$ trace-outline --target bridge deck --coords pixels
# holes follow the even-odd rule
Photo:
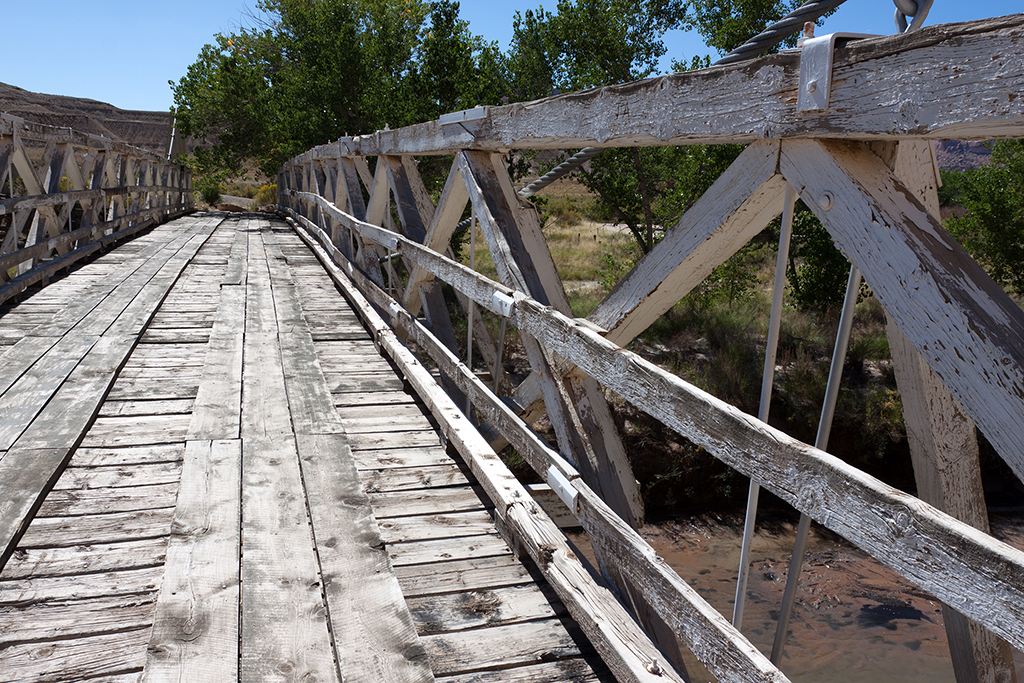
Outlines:
[[[495,529],[488,503],[462,463],[443,449],[429,415],[385,359],[316,260],[285,224],[265,217],[200,214],[166,224],[88,264],[16,305],[1,309],[0,358],[0,549],[6,562],[0,574],[0,681],[31,680],[358,680],[536,681],[609,679],[607,671],[550,591],[514,556]]]

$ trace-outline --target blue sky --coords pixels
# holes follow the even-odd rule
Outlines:
[[[126,109],[167,110],[173,102],[167,81],[180,78],[215,33],[235,31],[256,0],[87,0],[50,0],[44,4],[27,0],[1,0],[5,42],[0,63],[0,81],[36,92],[93,98]],[[469,21],[472,31],[507,48],[514,12],[538,7],[542,2],[521,0],[462,0],[462,17]],[[842,31],[883,34],[894,33],[892,0],[848,0],[818,33]],[[1000,16],[1021,11],[1020,0],[935,0],[926,25]],[[665,37],[670,57],[685,59],[710,52],[696,35],[676,31]],[[558,0],[548,0],[546,7],[553,9]]]

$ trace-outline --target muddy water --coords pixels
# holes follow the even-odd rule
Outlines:
[[[924,681],[931,683],[955,683],[939,602],[829,531],[813,525],[785,654],[780,668],[796,683],[826,681],[865,683]],[[700,516],[645,526],[640,532],[655,550],[714,607],[731,621],[742,529],[740,520]],[[795,533],[794,523],[776,521],[761,525],[751,547],[752,564],[742,631],[766,656],[771,649]],[[993,520],[993,534],[1018,548],[1024,548],[1024,517]],[[694,681],[714,680],[687,656],[687,665]],[[1024,682],[1024,655],[1014,652],[1018,679]],[[572,537],[584,554],[591,555],[584,535]]]

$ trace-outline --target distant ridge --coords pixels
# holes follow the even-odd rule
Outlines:
[[[69,127],[80,132],[101,135],[115,141],[124,142],[166,156],[170,136],[171,116],[169,112],[123,110],[109,104],[89,99],[36,93],[0,82],[0,111],[20,117],[31,122],[60,127]]]

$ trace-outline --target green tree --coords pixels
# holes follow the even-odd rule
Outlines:
[[[684,24],[687,29],[696,30],[708,45],[724,54],[745,42],[807,1],[805,0],[690,0],[687,6],[688,12]],[[783,46],[794,46],[798,36],[794,36],[784,41]]]
[[[181,132],[207,142],[193,160],[198,171],[235,173],[252,160],[270,177],[283,161],[314,146],[348,134],[368,133],[387,126],[395,128],[434,118],[451,109],[496,102],[506,90],[504,62],[497,48],[470,34],[466,23],[458,19],[459,3],[443,0],[430,4],[416,0],[260,0],[258,26],[215,37],[214,44],[205,46],[184,77],[172,85]]]
[[[991,143],[992,153],[991,161],[980,168],[955,174],[959,193],[959,202],[968,212],[963,216],[949,218],[947,225],[951,233],[994,279],[1018,296],[1024,296],[1024,140],[1001,140]]]

